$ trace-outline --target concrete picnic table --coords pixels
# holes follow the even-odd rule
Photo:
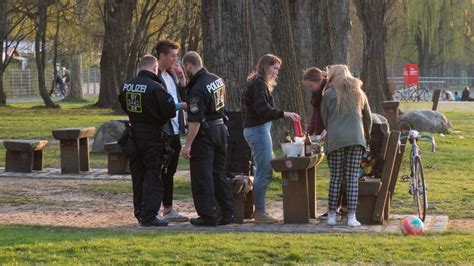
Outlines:
[[[60,141],[61,163],[61,173],[63,174],[74,173],[78,174],[82,171],[89,171],[89,137],[94,136],[96,130],[95,127],[87,127],[85,128],[71,128],[53,129],[52,132],[54,138]]]

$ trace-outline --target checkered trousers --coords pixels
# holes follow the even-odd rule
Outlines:
[[[328,155],[328,161],[330,173],[329,195],[328,202],[329,210],[336,210],[338,203],[338,199],[343,178],[347,179],[347,207],[349,212],[354,212],[356,211],[358,196],[358,175],[360,167],[360,163],[364,150],[363,146],[356,145],[352,145],[335,150]]]

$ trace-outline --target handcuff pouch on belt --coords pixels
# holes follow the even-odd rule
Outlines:
[[[126,123],[125,124],[125,129],[122,134],[121,138],[117,141],[123,153],[124,153],[129,157],[133,157],[137,155],[138,153],[138,148],[133,136],[130,123],[128,122]]]
[[[164,146],[164,151],[162,156],[161,165],[161,173],[166,174],[170,163],[174,153],[174,150],[171,145],[172,139],[166,132],[162,131],[161,130],[160,136],[160,140],[163,142]]]

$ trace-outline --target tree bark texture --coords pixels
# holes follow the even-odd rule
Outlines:
[[[59,9],[56,13],[56,20],[54,37],[53,42],[53,63],[52,61],[53,67],[53,81],[51,84],[50,92],[54,92],[54,87],[57,85],[55,77],[59,74],[58,73],[62,76],[61,70],[59,69],[58,68],[57,57],[58,59],[58,40],[60,29],[60,14]]]
[[[4,72],[6,68],[6,65],[3,58],[4,58],[4,45],[3,45],[7,38],[7,29],[8,25],[7,14],[7,2],[5,1],[0,1],[0,64],[0,105],[5,105],[6,103],[6,95],[4,89],[3,78]],[[5,61],[7,60],[7,56],[5,56]]]
[[[67,96],[67,98],[72,99],[76,99],[80,100],[83,99],[83,82],[82,61],[82,54],[78,53],[76,54],[72,54],[71,57],[71,70],[70,68],[71,78],[69,92]]]
[[[327,21],[330,45],[332,53],[332,64],[349,64],[349,40],[350,36],[351,24],[349,17],[349,7],[350,5],[349,0],[326,0],[325,2],[326,12],[328,20]]]
[[[385,46],[387,34],[387,24],[390,9],[395,0],[353,0],[356,7],[358,16],[362,24],[364,34],[363,63],[361,73],[361,80],[365,83],[363,87],[368,97],[370,106],[373,112],[382,112],[381,104],[385,100],[389,98],[386,66],[385,57]]]
[[[290,2],[290,12],[295,43],[295,48],[301,79],[304,69],[311,67],[317,67],[321,69],[328,65],[333,63],[332,49],[330,44],[329,37],[328,16],[325,3],[324,1],[297,0]],[[311,100],[312,94],[307,88],[302,88],[303,94],[303,98],[307,115],[303,118],[305,123],[309,123],[310,116],[312,111]]]
[[[268,53],[272,53],[282,58],[283,63],[273,95],[278,109],[297,112],[302,116],[304,124],[307,120],[305,110],[310,110],[309,105],[310,94],[303,88],[301,83],[303,70],[308,67],[315,66],[322,68],[332,62],[332,56],[330,47],[324,1],[296,0],[261,1],[253,0],[225,1],[208,0],[202,2],[202,11],[201,16],[203,33],[204,59],[205,65],[212,71],[222,76],[228,84],[227,106],[232,110],[240,110],[240,88],[234,89],[239,84],[244,84],[248,73],[254,67],[261,56]],[[292,123],[285,119],[275,120],[272,133],[275,146],[278,144],[286,129],[292,128]]]
[[[293,36],[294,32],[294,22],[291,17],[292,5],[294,1],[286,0],[273,1],[269,0],[258,1],[252,0],[250,6],[250,14],[251,44],[253,61],[255,65],[258,59],[263,55],[267,53],[272,53],[282,58],[283,64],[277,82],[278,83],[273,92],[276,107],[283,110],[297,112],[304,120],[305,114],[305,105],[303,99],[304,92],[302,91],[301,78],[302,67],[298,65],[295,40]],[[284,133],[288,129],[292,128],[291,122],[285,119],[274,120],[272,134],[274,147],[278,147]]]
[[[6,105],[6,95],[4,91],[4,87],[3,82],[4,71],[0,71],[0,106],[5,105]]]
[[[46,87],[45,74],[46,50],[46,40],[47,18],[47,13],[49,2],[47,1],[37,0],[37,9],[38,13],[35,19],[36,32],[35,35],[35,55],[36,64],[38,72],[38,82],[39,92],[47,108],[60,108],[51,99],[49,95],[48,91]]]
[[[249,71],[250,59],[248,55],[249,45],[249,29],[244,25],[248,25],[247,18],[247,10],[248,0],[237,0],[233,1],[217,0],[203,0],[201,9],[203,36],[203,59],[206,67],[211,71],[224,79],[226,86],[226,110],[231,111],[240,111],[240,104],[241,94],[246,82],[246,78]]]
[[[132,1],[116,0],[105,0],[103,9],[105,30],[102,53],[100,63],[100,70],[101,74],[99,100],[98,99],[97,106],[105,108],[118,108],[118,102],[119,86],[126,79],[129,54],[129,48],[131,33],[130,33],[133,14],[136,6],[136,0]]]

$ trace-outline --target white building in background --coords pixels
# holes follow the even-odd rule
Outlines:
[[[13,41],[6,41],[2,44],[3,46],[2,61],[4,61],[7,55],[12,57],[12,62],[18,62],[22,70],[25,70],[27,68],[29,60],[34,59],[34,42],[28,41],[23,41],[16,43]]]

